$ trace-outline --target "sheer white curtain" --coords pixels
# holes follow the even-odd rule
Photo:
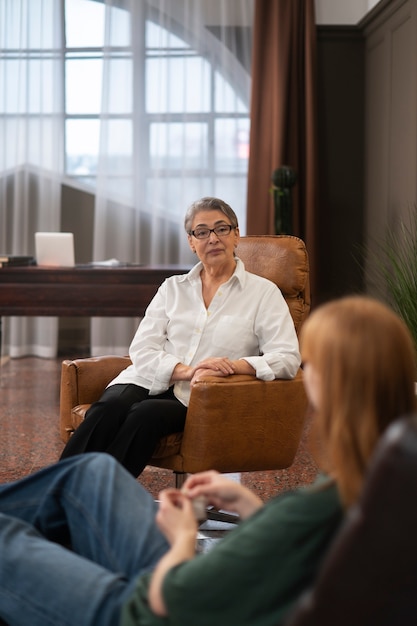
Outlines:
[[[250,69],[253,0],[0,0],[0,253],[33,254],[35,230],[61,230],[61,183],[95,195],[95,204],[92,260],[99,261],[115,258],[123,262],[150,264],[193,264],[183,228],[183,217],[188,204],[201,196],[216,195],[229,202],[238,215],[242,233],[245,228],[249,125]],[[57,321],[50,319],[3,319],[3,350],[15,356],[30,354],[55,357],[57,345]],[[91,330],[91,353],[126,353],[138,320],[101,318],[99,309]]]
[[[0,254],[34,255],[34,233],[38,230],[60,230],[60,176],[62,172],[63,150],[62,81],[61,4],[55,0],[0,0]],[[2,339],[3,354],[18,356],[30,354],[46,357],[56,356],[57,346],[57,320],[49,318],[3,318]]]
[[[100,145],[95,210],[94,259],[98,261],[111,258],[145,264],[177,263],[191,264],[195,261],[190,252],[183,227],[185,209],[194,199],[214,194],[227,201],[237,211],[242,233],[245,231],[247,158],[248,152],[251,37],[254,0],[153,0],[148,2],[132,0],[105,0],[105,43],[100,124]],[[108,320],[98,317],[91,321],[92,354],[126,353],[138,320]]]

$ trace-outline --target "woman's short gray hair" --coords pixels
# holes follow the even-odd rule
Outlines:
[[[234,228],[238,227],[238,220],[236,215],[232,208],[225,202],[219,198],[211,197],[205,197],[193,202],[186,211],[184,222],[184,226],[187,233],[190,234],[192,227],[192,223],[196,214],[204,210],[217,210],[222,212],[228,219]]]

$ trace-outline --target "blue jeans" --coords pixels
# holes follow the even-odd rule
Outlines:
[[[131,594],[138,576],[152,569],[168,548],[166,540],[155,524],[156,505],[150,494],[110,456],[100,453],[90,453],[69,458],[18,481],[0,486],[0,616],[11,626],[58,626],[62,625],[93,626],[114,626],[119,623],[122,606]]]

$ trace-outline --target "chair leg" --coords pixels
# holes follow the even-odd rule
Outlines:
[[[187,473],[183,472],[174,472],[175,478],[175,487],[180,490],[182,488],[187,477]]]

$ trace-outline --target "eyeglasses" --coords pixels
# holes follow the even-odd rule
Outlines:
[[[206,228],[199,228],[189,232],[197,239],[205,239],[209,238],[211,233],[215,233],[219,237],[225,237],[229,235],[232,229],[237,228],[228,224],[222,224],[212,229]]]

